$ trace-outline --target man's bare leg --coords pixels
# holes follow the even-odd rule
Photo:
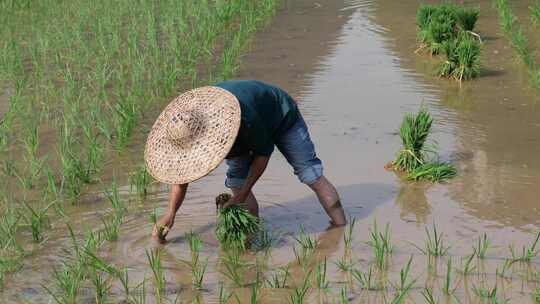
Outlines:
[[[328,215],[331,219],[332,223],[337,226],[342,226],[346,224],[346,219],[344,211],[341,204],[339,196],[335,187],[322,175],[317,181],[309,186],[317,195],[319,201]]]
[[[258,217],[259,215],[259,210],[258,203],[253,193],[251,191],[244,202],[247,206],[247,209],[254,215]],[[237,194],[241,192],[241,188],[233,188],[231,189],[234,195],[239,195]]]

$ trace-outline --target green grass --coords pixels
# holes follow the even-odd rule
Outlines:
[[[246,249],[246,243],[249,237],[258,232],[260,227],[258,218],[253,215],[246,209],[236,205],[231,206],[231,207],[220,209],[216,229],[216,235],[221,245],[225,248],[236,248],[244,250]]]
[[[486,233],[484,233],[483,236],[478,237],[477,243],[474,247],[473,249],[476,254],[478,258],[482,259],[486,258],[486,255],[488,251],[491,246],[491,242],[488,238]]]

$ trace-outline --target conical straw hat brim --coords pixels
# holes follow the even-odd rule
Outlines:
[[[236,97],[226,90],[218,87],[206,86],[189,91],[174,99],[161,113],[154,124],[148,136],[144,154],[145,161],[148,172],[158,181],[169,184],[185,184],[198,179],[208,174],[220,164],[229,152],[233,145],[239,130],[241,119],[241,111],[239,103]],[[198,119],[193,119],[188,122],[192,135],[188,144],[180,145],[170,140],[167,131],[167,125],[171,118],[181,112],[196,111]]]

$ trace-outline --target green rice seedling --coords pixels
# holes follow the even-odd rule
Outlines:
[[[530,12],[531,18],[536,25],[539,25],[540,23],[540,2],[536,0],[535,0],[531,6],[529,6],[529,10]]]
[[[44,161],[39,158],[38,153],[39,141],[38,122],[34,122],[28,126],[27,135],[22,141],[24,150],[24,157],[25,161],[28,165],[28,173],[22,177],[24,187],[27,189],[33,188],[35,184],[41,175]]]
[[[539,251],[536,248],[540,239],[540,232],[538,232],[533,242],[532,242],[530,246],[523,245],[521,253],[518,254],[515,249],[513,245],[510,245],[509,247],[511,254],[511,260],[513,263],[516,262],[529,262],[535,257],[536,257]]]
[[[244,263],[240,260],[240,251],[236,249],[232,249],[225,252],[225,255],[221,259],[221,263],[225,269],[220,272],[230,280],[237,286],[243,286],[244,277],[243,273],[243,269],[247,267],[248,265]]]
[[[252,242],[252,249],[255,249],[257,251],[262,251],[266,254],[269,254],[272,247],[278,244],[282,237],[283,233],[279,231],[272,231],[266,227],[265,227],[264,223],[261,222],[259,233],[255,237]]]
[[[419,27],[418,37],[421,44],[419,50],[426,48],[431,54],[439,54],[441,46],[444,41],[451,40],[454,36],[456,31],[457,25],[456,15],[457,7],[451,4],[443,4],[439,6],[421,5],[417,12],[417,24]]]
[[[455,167],[451,164],[443,162],[427,162],[414,169],[407,174],[407,179],[417,181],[423,180],[427,180],[433,182],[442,182],[452,178],[457,175],[457,171]]]
[[[299,265],[306,271],[310,268],[311,264],[310,262],[310,258],[313,254],[316,251],[310,250],[306,250],[302,248],[299,249],[301,250],[297,250],[296,246],[293,246],[293,253],[298,264]]]
[[[117,184],[116,179],[113,178],[112,182],[111,183],[111,188],[110,190],[104,189],[104,192],[113,209],[114,212],[117,217],[122,218],[125,213],[127,208],[125,205],[124,201],[120,198]]]
[[[476,254],[478,258],[483,259],[486,257],[487,252],[491,245],[491,241],[488,238],[486,233],[484,233],[483,236],[479,237],[476,246],[473,247],[474,251]]]
[[[323,262],[319,263],[316,268],[316,276],[315,274],[316,280],[316,287],[320,290],[326,290],[329,288],[330,284],[327,279],[327,259],[325,258]]]
[[[157,208],[152,209],[152,212],[149,213],[149,217],[148,218],[150,222],[154,225],[157,223],[158,217],[157,212]]]
[[[372,290],[376,289],[375,287],[373,275],[373,269],[371,265],[366,273],[365,273],[357,269],[354,269],[352,273],[353,279],[354,277],[362,289],[368,290]]]
[[[480,64],[481,46],[479,41],[474,37],[469,34],[461,34],[456,39],[445,41],[442,46],[446,59],[439,67],[438,76],[451,78],[459,81],[471,79],[477,77],[480,73]]]
[[[235,294],[227,292],[226,292],[224,287],[222,283],[220,284],[219,295],[219,302],[220,304],[224,304],[229,303],[229,301],[233,296]],[[239,300],[238,302],[240,302]]]
[[[393,246],[391,243],[390,231],[390,227],[388,223],[386,224],[384,232],[380,231],[375,220],[373,226],[370,230],[370,241],[366,242],[372,248],[375,258],[375,264],[381,269],[386,269],[388,262],[388,257],[392,254],[393,250]]]
[[[130,298],[129,273],[127,268],[119,269],[108,263],[102,259],[98,257],[92,251],[88,251],[84,253],[88,259],[87,263],[91,268],[102,271],[115,278],[119,280],[124,290],[126,299]]]
[[[532,293],[532,297],[534,302],[536,303],[540,303],[540,288],[536,288]]]
[[[343,285],[340,291],[340,304],[346,304],[350,303],[348,295],[347,287]]]
[[[156,296],[158,301],[161,302],[161,292],[165,289],[166,281],[164,271],[161,260],[161,253],[159,249],[154,250],[145,250],[147,259],[152,270],[153,275],[156,286]]]
[[[511,34],[511,42],[514,48],[523,62],[527,68],[531,70],[535,68],[535,63],[530,49],[529,48],[529,43],[525,33],[521,27],[517,27]]]
[[[447,263],[447,269],[443,287],[443,291],[446,295],[450,295],[452,294],[454,290],[451,288],[452,278],[452,259],[453,258],[449,257]]]
[[[435,304],[439,303],[439,300],[434,298],[433,292],[431,288],[426,287],[421,291],[422,296],[427,304]]]
[[[497,294],[497,285],[495,285],[492,289],[488,289],[481,287],[473,286],[472,290],[474,294],[478,297],[484,302],[496,304],[508,303],[509,302],[505,299],[500,299]]]
[[[54,269],[52,275],[53,285],[53,289],[43,285],[42,286],[51,297],[54,302],[58,304],[65,304],[78,303],[78,299],[86,274],[84,265],[77,263],[72,265],[63,263],[62,270]]]
[[[23,216],[31,229],[32,235],[34,242],[41,242],[43,239],[42,231],[50,226],[48,214],[48,210],[56,203],[54,202],[49,204],[42,209],[37,210],[29,205],[26,201],[23,201],[23,205],[26,207],[29,212],[29,215],[23,214]]]
[[[417,247],[422,253],[431,257],[439,257],[447,255],[447,254],[451,246],[446,246],[444,242],[444,233],[438,233],[437,229],[435,224],[433,224],[433,230],[431,234],[427,227],[425,229],[427,238],[426,239],[424,248]]]
[[[286,288],[287,280],[290,277],[289,266],[288,264],[287,266],[281,267],[274,271],[272,275],[266,282],[269,287],[278,289],[279,288]]]
[[[353,217],[353,218],[349,220],[349,224],[346,226],[344,236],[343,235],[344,241],[345,249],[351,249],[352,245],[353,237],[354,226],[356,222],[356,218]]]
[[[94,287],[95,293],[95,297],[94,297],[96,304],[107,303],[108,295],[112,286],[109,280],[102,275],[96,268],[90,267],[88,272],[90,281]]]
[[[223,208],[219,210],[217,226],[216,227],[216,236],[222,246],[227,249],[234,248],[238,248],[244,250],[246,249],[246,243],[249,236],[254,234],[259,231],[260,226],[258,218],[253,215],[246,209],[236,205],[227,208]]]
[[[131,294],[133,294],[129,299],[129,303],[138,304],[146,304],[147,293],[146,288],[146,278],[139,284],[138,288],[140,289],[140,292],[135,292]]]
[[[303,250],[310,251],[315,249],[317,245],[318,242],[317,242],[316,238],[312,238],[307,235],[304,229],[303,225],[300,225],[300,231],[298,235],[294,237],[295,239],[299,244]]]
[[[348,258],[345,256],[343,256],[335,262],[334,263],[340,270],[346,273],[350,273],[352,270],[354,266],[354,262],[353,262]]]
[[[477,268],[475,267],[477,266],[473,265],[473,261],[474,257],[478,254],[475,252],[472,253],[472,254],[467,257],[463,258],[462,258],[461,262],[462,266],[460,272],[465,276],[469,275],[472,272]]]
[[[392,164],[394,168],[401,171],[410,172],[423,164],[426,157],[426,152],[427,152],[425,144],[430,131],[433,120],[427,110],[423,106],[416,115],[412,114],[406,114],[400,128],[400,135],[403,145],[403,149],[399,151],[396,158]]]
[[[253,284],[251,287],[250,303],[253,304],[255,304],[260,303],[260,298],[261,298],[259,286],[258,284]]]
[[[293,291],[291,295],[290,294],[289,299],[288,303],[293,304],[301,304],[305,303],[305,298],[308,292],[311,287],[311,272],[307,273],[301,285],[296,287]]]
[[[409,280],[410,272],[410,268],[412,263],[413,257],[411,256],[407,264],[400,271],[400,280],[398,284],[394,284],[395,290],[396,288],[396,293],[393,298],[391,302],[392,304],[404,303],[410,292],[417,280],[417,279]]]
[[[22,217],[20,213],[16,209],[10,205],[1,212],[0,219],[0,248],[5,249],[14,249],[18,251],[22,251],[22,249],[17,242],[16,236],[18,232],[19,228],[19,224]]]
[[[113,241],[117,241],[119,232],[120,224],[122,223],[122,219],[115,215],[115,216],[112,217],[110,221],[106,221],[103,217],[101,220],[103,224],[103,229],[101,232],[103,236],[106,240],[111,242]]]
[[[132,192],[134,188],[140,200],[144,200],[147,195],[147,191],[148,187],[152,181],[151,175],[147,172],[145,165],[140,165],[135,171],[130,173],[128,177],[128,180],[130,184],[130,189]]]
[[[190,231],[190,232],[186,234],[186,239],[189,243],[190,251],[191,251],[192,259],[191,265],[193,266],[197,266],[199,257],[199,254],[202,248],[202,244],[203,244],[200,234]]]
[[[460,27],[463,31],[467,31],[471,32],[474,31],[475,26],[479,18],[480,12],[478,8],[471,8],[459,7],[456,11],[456,16]]]
[[[206,272],[208,264],[208,258],[205,258],[207,259],[203,262],[199,264],[199,262],[191,267],[192,275],[192,283],[194,288],[199,290],[203,288],[203,282],[204,276]]]

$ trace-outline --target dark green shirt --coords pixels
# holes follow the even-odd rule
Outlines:
[[[241,124],[237,138],[227,158],[251,153],[257,155],[270,156],[274,148],[275,139],[293,125],[296,121],[299,113],[295,102],[285,91],[277,87],[255,80],[232,80],[219,83],[215,85],[224,89],[234,94],[240,103],[241,113]]]

